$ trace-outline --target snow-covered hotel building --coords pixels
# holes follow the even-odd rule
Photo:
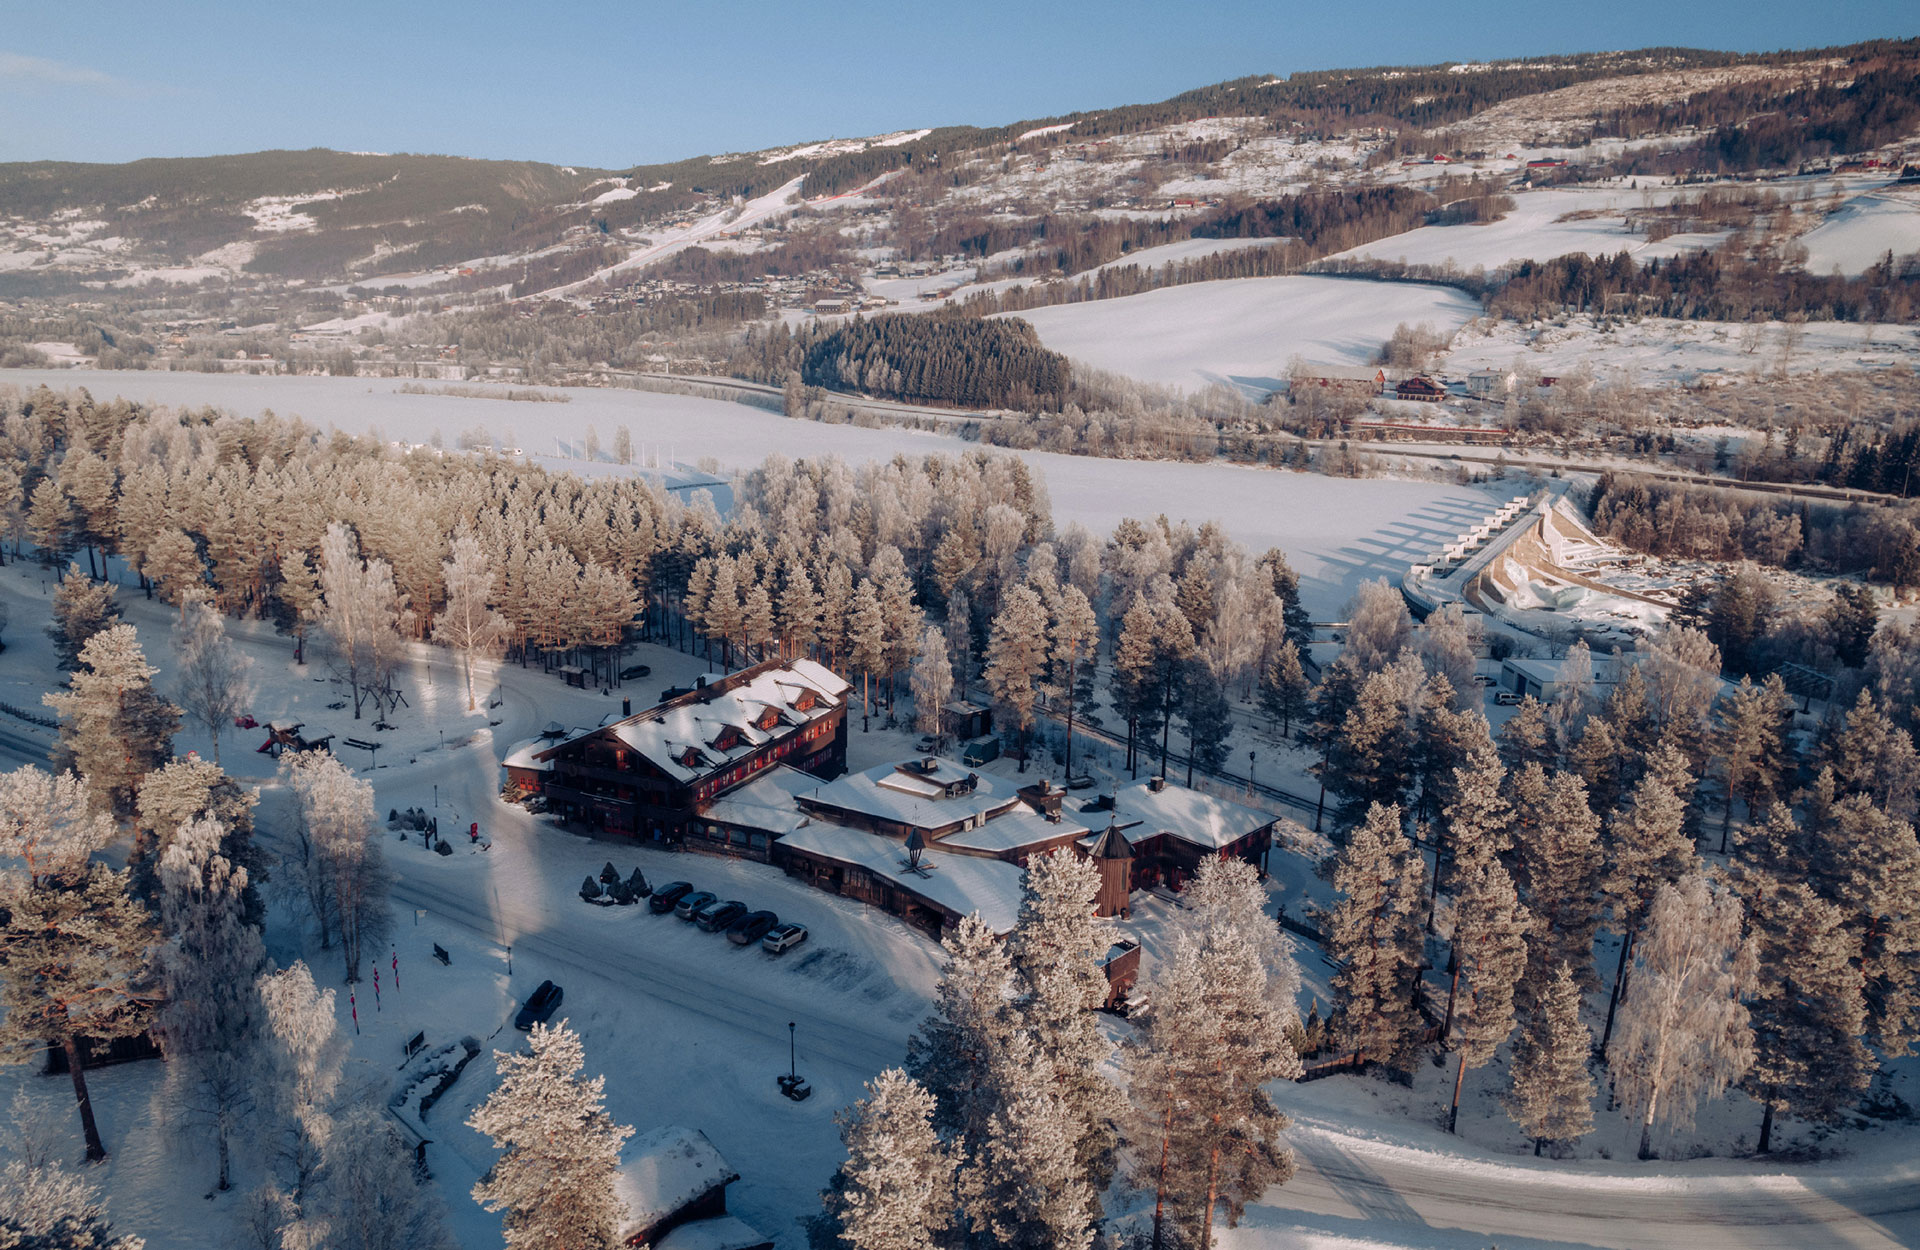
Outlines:
[[[555,725],[540,737],[513,746],[503,762],[509,789],[543,796],[549,810],[568,822],[666,844],[700,840],[694,821],[699,807],[775,768],[788,768],[816,778],[834,778],[845,770],[847,682],[813,660],[767,661],[713,681],[703,679],[693,690],[648,709],[590,729],[569,732]],[[743,843],[741,850],[767,858],[765,836],[757,844]]]

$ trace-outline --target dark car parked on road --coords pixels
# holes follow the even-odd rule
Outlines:
[[[651,669],[649,665],[639,664],[622,669],[620,676],[623,681],[644,678],[651,675]]]
[[[674,907],[675,915],[682,920],[691,922],[699,911],[715,901],[718,897],[713,892],[699,891],[682,897]]]
[[[726,935],[730,942],[740,945],[750,945],[759,941],[769,929],[778,924],[778,916],[770,911],[761,910],[748,913],[739,917],[726,929]]]
[[[684,881],[674,881],[660,887],[653,893],[649,901],[650,909],[658,915],[673,911],[682,898],[694,890],[692,883]]]
[[[695,919],[700,928],[708,932],[722,931],[748,912],[748,905],[738,899],[725,902],[710,904],[696,915]]]
[[[563,989],[548,979],[542,982],[521,1008],[516,1017],[514,1027],[521,1031],[530,1031],[534,1024],[548,1022],[561,1005],[563,998]]]

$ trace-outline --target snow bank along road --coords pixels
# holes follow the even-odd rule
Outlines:
[[[1605,1172],[1433,1152],[1350,1137],[1324,1121],[1308,1119],[1289,1132],[1301,1165],[1295,1178],[1247,1211],[1242,1245],[1272,1244],[1258,1230],[1300,1226],[1393,1245],[1482,1247],[1490,1235],[1503,1247],[1630,1247],[1634,1250],[1812,1250],[1816,1247],[1896,1248],[1920,1245],[1920,1160],[1858,1159],[1859,1173],[1811,1165],[1794,1172],[1715,1161],[1613,1165]]]

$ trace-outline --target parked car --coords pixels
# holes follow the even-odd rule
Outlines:
[[[640,664],[624,668],[620,674],[622,680],[630,680],[648,677],[651,673],[650,665]]]
[[[791,923],[777,924],[765,934],[761,941],[763,948],[775,954],[779,954],[805,941],[809,932],[804,925]]]
[[[1506,706],[1518,706],[1522,701],[1522,697],[1517,692],[1502,690],[1495,693],[1495,701],[1497,705]]]
[[[1483,674],[1476,674],[1473,679],[1474,683],[1481,686],[1493,686],[1497,684],[1497,679],[1491,675]]]
[[[660,887],[652,895],[649,901],[650,909],[658,915],[673,911],[682,898],[693,891],[694,887],[689,881],[674,881]]]
[[[545,980],[527,999],[515,1018],[514,1027],[521,1031],[528,1031],[537,1023],[545,1023],[551,1019],[563,1001],[563,989],[550,980]]]
[[[687,895],[679,900],[674,909],[675,915],[684,921],[692,921],[701,909],[716,901],[717,897],[713,892],[699,891]]]
[[[779,924],[777,915],[770,911],[761,910],[750,912],[737,918],[726,930],[727,940],[738,945],[749,945],[760,941],[768,931]]]
[[[738,899],[710,904],[695,915],[695,921],[703,931],[712,932],[723,930],[748,912],[748,905]]]

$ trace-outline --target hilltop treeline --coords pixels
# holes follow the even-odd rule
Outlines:
[[[701,284],[744,282],[759,276],[791,277],[852,262],[854,258],[837,234],[826,232],[793,237],[772,248],[750,252],[719,251],[692,246],[650,268],[649,276]]]
[[[549,368],[585,367],[602,362],[618,369],[638,369],[659,346],[652,340],[707,331],[725,331],[766,316],[768,306],[762,293],[749,291],[660,300],[643,305],[626,305],[583,318],[572,305],[544,302],[532,306],[490,307],[434,319],[433,338],[464,356],[494,361],[518,361]]]
[[[975,408],[1012,407],[1027,411],[1059,409],[1069,387],[1069,365],[1064,356],[1044,348],[1030,325],[1016,319],[983,319],[961,315],[892,315],[853,319],[801,347],[801,380],[807,385],[854,391],[909,401]]]
[[[1778,319],[1796,315],[1815,320],[1895,322],[1911,320],[1920,309],[1920,260],[1887,258],[1856,278],[1812,274],[1768,259],[1754,260],[1728,250],[1689,253],[1640,265],[1626,252],[1596,258],[1577,253],[1543,262],[1519,261],[1489,299],[1489,312],[1523,321],[1560,311],[1634,312],[1671,318],[1728,321]]]
[[[1896,508],[1816,507],[1784,499],[1749,497],[1730,492],[1661,482],[1609,471],[1600,476],[1588,503],[1595,530],[1634,549],[1663,557],[1722,561],[1745,560],[1785,568],[1809,567],[1832,572],[1862,574],[1904,590],[1920,586],[1920,511],[1908,505]]]

